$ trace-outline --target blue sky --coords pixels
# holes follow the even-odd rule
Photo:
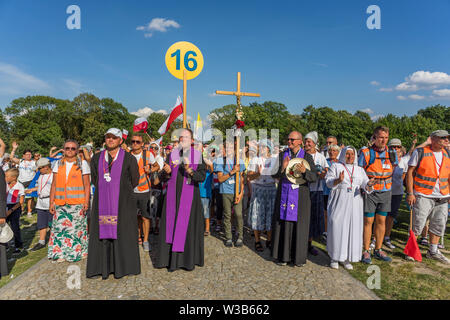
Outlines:
[[[439,103],[449,106],[450,96],[450,0],[418,1],[407,0],[385,1],[345,0],[299,1],[128,1],[0,0],[0,106],[3,110],[14,98],[28,95],[41,94],[70,99],[82,92],[90,92],[100,97],[109,97],[121,103],[132,112],[148,108],[155,110],[170,110],[178,95],[182,96],[182,82],[171,75],[165,67],[164,56],[170,45],[178,41],[189,41],[199,47],[205,58],[205,67],[198,77],[188,82],[188,114],[195,119],[198,111],[204,120],[212,109],[236,102],[233,97],[214,96],[215,90],[235,90],[237,70],[242,73],[242,91],[261,93],[261,98],[243,98],[243,103],[273,101],[284,103],[292,113],[300,113],[309,104],[351,111],[366,110],[374,117],[388,113],[413,115],[421,108]],[[81,30],[68,30],[66,8],[73,3],[81,8]],[[377,4],[381,10],[381,30],[369,30],[366,25],[368,5]],[[140,31],[137,27],[148,25],[155,17],[172,21],[165,31]],[[152,37],[145,37],[145,33],[152,33]]]

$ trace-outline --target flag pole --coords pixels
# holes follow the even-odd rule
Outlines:
[[[185,70],[183,70],[183,128],[187,128],[186,113],[186,108],[187,88],[187,71]]]

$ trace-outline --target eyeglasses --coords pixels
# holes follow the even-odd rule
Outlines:
[[[131,143],[134,144],[141,144],[142,142],[143,141],[136,140],[132,140]]]
[[[160,148],[156,147],[150,147],[150,149],[153,149],[158,150]]]
[[[450,137],[448,136],[444,137],[440,137],[441,140],[450,140]]]
[[[65,151],[76,151],[77,149],[78,148],[72,147],[65,147]]]

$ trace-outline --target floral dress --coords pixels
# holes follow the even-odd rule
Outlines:
[[[56,213],[53,219],[51,233],[48,248],[48,258],[52,260],[63,259],[69,262],[75,262],[79,261],[83,258],[87,257],[88,244],[87,223],[87,217],[82,211],[83,205],[66,205],[60,206],[56,205],[55,208]]]

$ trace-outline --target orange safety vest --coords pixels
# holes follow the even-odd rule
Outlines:
[[[139,175],[140,175],[139,179],[139,183],[137,187],[137,189],[141,192],[149,190],[151,186],[150,180],[144,170],[144,163],[143,158],[145,155],[146,165],[151,165],[150,162],[150,152],[152,151],[143,151],[140,159],[138,163],[139,169]]]
[[[439,179],[439,185],[441,194],[445,195],[449,194],[449,190],[448,179],[450,172],[450,159],[448,154],[444,148],[443,151],[443,156],[440,168],[439,176],[436,167],[436,160],[433,152],[430,147],[424,147],[421,159],[419,159],[419,165],[416,169],[413,183],[415,191],[423,194],[428,195],[432,194],[434,188],[438,179]]]
[[[364,168],[369,179],[375,178],[375,183],[372,188],[376,191],[380,191],[383,190],[384,186],[390,191],[392,184],[392,177],[394,168],[388,156],[385,158],[381,158],[378,153],[375,149],[375,159],[373,163],[369,165],[370,159],[370,149],[366,147],[361,150],[363,155],[365,159],[366,165]],[[389,153],[388,148],[385,148],[385,154],[388,155]],[[383,165],[382,160],[384,160],[384,168]]]
[[[69,173],[68,180],[66,182],[66,167],[65,162],[62,166],[60,161],[58,168],[58,172],[56,181],[55,200],[55,205],[64,205],[66,204],[71,205],[84,204],[85,199],[83,179],[82,176],[82,170],[74,163]]]

